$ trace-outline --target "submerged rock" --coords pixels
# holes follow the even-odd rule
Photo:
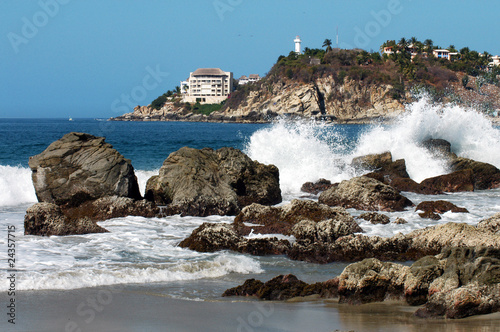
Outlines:
[[[130,160],[126,159],[109,144],[105,142],[103,137],[97,137],[89,134],[72,132],[51,144],[41,153],[30,158],[29,165],[32,171],[32,177],[38,201],[51,203],[59,205],[77,206],[84,202],[107,196],[117,196],[137,199],[141,198],[137,181]]]
[[[168,214],[176,214],[197,216],[220,215],[236,215],[242,207],[255,203],[271,205],[281,202],[281,192],[279,186],[279,170],[273,165],[264,165],[252,160],[240,151],[233,148],[222,148],[215,151],[208,148],[199,150],[185,147],[169,155],[160,169],[158,176],[154,176],[148,180],[146,187],[146,198],[160,205],[168,205],[164,212]]]
[[[452,203],[447,201],[440,200],[436,201],[424,201],[418,204],[415,211],[419,210],[424,212],[418,214],[423,218],[428,218],[438,220],[442,218],[438,215],[450,211],[456,213],[466,213],[470,212],[467,209],[458,207]]]
[[[307,182],[302,185],[301,190],[303,192],[304,192],[316,195],[323,191],[324,191],[332,186],[332,184],[329,180],[323,179],[321,179],[317,181],[313,183],[314,182]]]
[[[321,193],[318,200],[321,203],[331,206],[341,206],[345,208],[353,208],[361,210],[376,211],[403,211],[406,207],[414,205],[411,201],[402,195],[395,189],[381,182],[369,177],[362,176],[353,178],[347,181],[343,181],[337,186],[329,189]]]

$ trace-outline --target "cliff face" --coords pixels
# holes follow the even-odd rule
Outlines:
[[[268,88],[250,92],[246,98],[239,105],[236,109],[227,108],[226,110],[212,114],[212,116],[231,117],[238,119],[250,119],[258,117],[271,117],[282,115],[314,118],[344,122],[363,122],[372,120],[382,117],[393,117],[404,111],[404,106],[398,101],[393,99],[390,93],[393,86],[380,84],[376,85],[365,85],[357,81],[346,78],[344,84],[337,84],[332,77],[318,79],[311,83],[306,84],[294,82],[286,82],[282,81],[272,84]]]

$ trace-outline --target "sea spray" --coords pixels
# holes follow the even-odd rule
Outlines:
[[[423,148],[421,143],[430,138],[447,140],[451,143],[452,151],[460,156],[490,163],[498,167],[500,166],[500,131],[494,128],[489,120],[483,115],[473,110],[466,109],[460,106],[449,104],[433,104],[428,97],[424,96],[417,101],[407,106],[407,112],[399,118],[395,124],[376,127],[362,135],[353,154],[357,156],[388,151],[392,153],[394,159],[405,159],[407,170],[411,178],[418,182],[428,178],[449,172],[446,162],[442,158],[437,158]]]
[[[37,200],[31,177],[31,169],[23,167],[6,166],[0,165],[0,207],[21,205],[28,203],[36,203]]]
[[[326,125],[308,121],[289,121],[281,119],[268,128],[260,129],[251,136],[247,144],[245,151],[251,158],[265,164],[273,164],[277,166],[280,172],[280,182],[281,190],[285,193],[298,193],[302,184],[308,181],[315,181],[321,178],[339,181],[349,177],[345,170],[345,151],[346,145],[342,135]]]
[[[137,179],[141,195],[144,197],[146,184],[149,178],[155,175],[159,175],[159,169],[155,169],[157,170],[148,171],[142,170],[135,170],[135,172]]]

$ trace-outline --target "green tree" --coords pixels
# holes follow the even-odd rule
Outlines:
[[[427,39],[424,41],[425,51],[430,54],[432,52],[433,48],[433,41],[431,39]]]
[[[332,46],[331,48],[332,43],[331,39],[325,39],[323,43],[322,47],[326,47],[326,51],[327,53],[332,50]]]

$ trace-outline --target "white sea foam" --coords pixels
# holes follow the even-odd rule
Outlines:
[[[141,194],[142,196],[143,194],[144,197],[146,184],[148,179],[153,176],[159,174],[159,169],[155,169],[157,170],[149,171],[139,170],[135,170],[136,177],[137,177],[139,187]]]
[[[0,165],[0,207],[21,205],[28,203],[36,202],[37,200],[31,177],[31,172],[30,168],[7,166]]]

